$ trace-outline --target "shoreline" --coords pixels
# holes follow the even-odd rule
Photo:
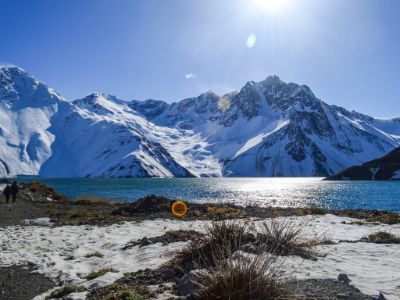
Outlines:
[[[174,218],[170,211],[171,200],[166,198],[150,196],[135,203],[95,203],[94,199],[89,203],[72,203],[64,199],[48,201],[53,192],[47,193],[48,187],[42,186],[34,194],[30,190],[30,185],[24,185],[21,190],[21,197],[10,211],[5,211],[1,203],[0,221],[6,213],[9,217],[0,222],[0,230],[10,239],[1,241],[5,252],[0,262],[3,266],[5,257],[16,265],[32,264],[36,266],[38,272],[47,276],[58,284],[66,284],[83,285],[91,291],[77,292],[76,299],[97,299],[108,291],[106,286],[110,284],[113,289],[116,281],[118,289],[134,282],[127,280],[136,272],[151,267],[157,271],[168,259],[162,255],[180,250],[192,238],[185,230],[202,232],[204,224],[227,219],[257,224],[272,217],[280,219],[309,219],[311,227],[320,232],[327,230],[343,236],[329,237],[334,244],[317,246],[318,250],[324,252],[328,257],[338,255],[335,259],[343,261],[342,269],[346,270],[355,285],[363,290],[367,289],[368,285],[357,282],[362,274],[354,275],[346,265],[352,261],[365,259],[369,250],[375,260],[380,258],[373,253],[392,250],[400,249],[400,245],[378,244],[368,243],[360,240],[367,234],[382,230],[390,230],[400,236],[400,216],[391,212],[365,211],[329,211],[312,208],[294,209],[246,207],[242,208],[230,205],[196,204],[189,204],[189,208],[192,213],[186,218]],[[342,291],[355,297],[346,299],[374,299],[369,296],[363,295],[348,285],[344,285],[336,280],[338,272],[334,273],[335,266],[325,257],[316,257],[317,261],[289,256],[286,262],[288,272],[297,276],[287,279],[292,289],[299,291],[299,286],[308,286],[310,291],[325,293],[333,292],[337,295]],[[117,273],[109,272],[96,278],[93,282],[81,279],[77,274],[97,269],[105,264],[117,269]],[[158,299],[166,299],[162,294],[171,294],[170,297],[177,297],[175,288],[168,287],[167,283],[176,286],[180,280],[179,279],[155,284],[159,286],[166,285],[165,290],[148,293],[149,297],[155,293]],[[366,249],[364,253],[358,258],[349,254],[360,249]],[[21,249],[21,259],[12,258],[18,245]],[[184,235],[164,236],[170,230],[185,233]],[[26,219],[37,220],[42,217],[41,224],[33,221],[29,226],[23,221]],[[103,258],[95,256],[89,258],[85,256],[97,251],[102,254]],[[311,275],[307,276],[296,270],[299,266]],[[380,292],[376,288],[373,293],[369,289],[366,294],[376,295]],[[151,286],[154,278],[150,276],[146,285]],[[312,277],[313,268],[317,268],[318,272]],[[302,284],[292,285],[296,280]],[[388,299],[399,299],[388,295]],[[378,263],[370,267],[380,267]],[[47,295],[35,299],[44,299]],[[29,256],[33,252],[37,256]],[[72,270],[70,274],[64,270]],[[345,252],[348,257],[342,257]]]

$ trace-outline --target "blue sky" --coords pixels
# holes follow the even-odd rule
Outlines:
[[[400,116],[400,17],[400,0],[284,0],[286,5],[277,9],[266,9],[260,2],[269,0],[99,0],[0,0],[0,64],[13,64],[18,65],[53,87],[68,99],[83,97],[93,91],[107,92],[124,99],[161,99],[170,102],[196,95],[211,89],[220,94],[242,87],[248,80],[262,81],[267,75],[278,74],[283,80],[309,85],[318,97],[327,102],[372,115],[384,117]]]

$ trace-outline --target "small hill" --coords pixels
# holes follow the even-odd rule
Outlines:
[[[354,166],[326,178],[326,180],[400,180],[400,147],[379,158],[365,163],[359,166]]]

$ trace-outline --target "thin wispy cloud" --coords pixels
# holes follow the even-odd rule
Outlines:
[[[196,79],[197,77],[198,76],[192,73],[187,73],[189,74],[185,74],[185,79],[190,79],[188,80],[192,79]]]

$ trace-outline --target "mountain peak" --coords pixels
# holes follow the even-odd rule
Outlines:
[[[13,66],[0,66],[0,100],[12,103],[18,107],[45,105],[54,104],[64,99],[56,91],[38,80],[30,74],[19,67]]]
[[[84,110],[100,115],[119,114],[123,111],[127,109],[131,111],[129,107],[127,102],[120,99],[115,96],[109,94],[97,92],[94,92],[84,98],[75,100],[72,103],[77,107]]]
[[[215,98],[219,98],[219,97],[214,91],[210,90],[207,91],[199,95],[198,98],[206,98],[204,97],[208,98],[210,97]]]
[[[0,65],[0,70],[3,71],[8,71],[13,72],[24,73],[29,74],[26,71],[21,68],[17,66],[11,65]]]
[[[109,102],[113,102],[119,104],[125,103],[124,101],[120,99],[113,95],[105,93],[99,92],[94,92],[83,98],[74,100],[73,102],[74,104],[79,106],[81,104],[99,104]]]
[[[279,76],[275,75],[269,75],[271,76],[267,76],[267,77],[263,82],[268,85],[277,85],[284,84],[285,82],[281,80]]]

